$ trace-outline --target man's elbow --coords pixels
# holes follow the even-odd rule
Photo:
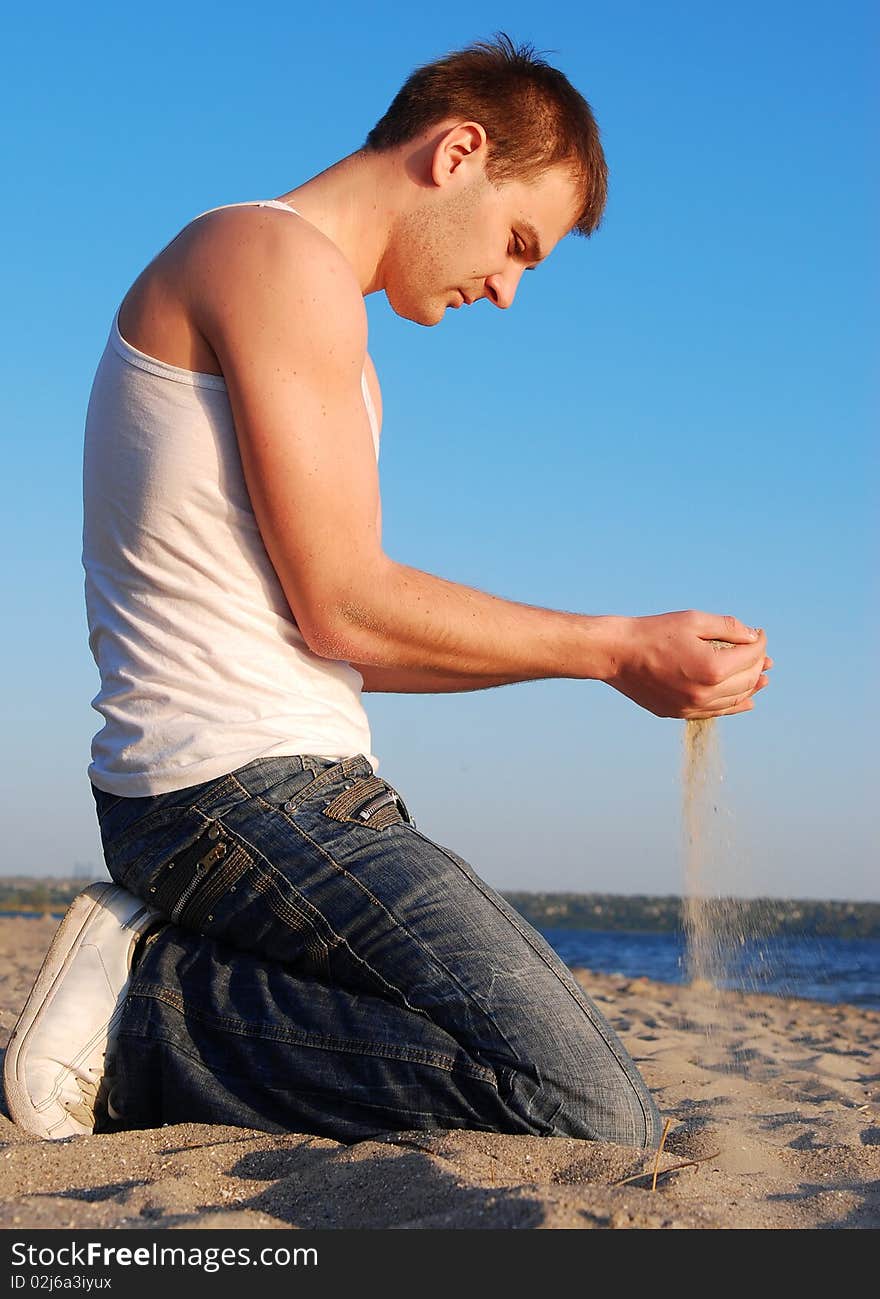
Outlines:
[[[382,641],[384,630],[384,620],[380,613],[381,602],[376,599],[376,586],[365,581],[362,593],[349,594],[327,601],[319,608],[311,611],[307,619],[300,623],[300,630],[310,650],[321,658],[353,662],[368,661],[375,654],[377,643]]]
[[[364,638],[359,636],[357,626],[339,618],[335,620],[325,619],[318,623],[310,623],[307,629],[300,628],[310,651],[322,658],[352,662],[359,662]]]

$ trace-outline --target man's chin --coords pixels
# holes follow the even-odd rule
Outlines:
[[[386,297],[393,311],[402,318],[425,327],[437,326],[444,317],[448,303],[438,303],[430,305],[424,304],[404,304],[393,301],[386,293]]]

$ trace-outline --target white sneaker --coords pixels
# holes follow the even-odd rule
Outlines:
[[[95,883],[75,898],[57,931],[10,1039],[4,1063],[5,1095],[12,1120],[36,1136],[52,1139],[94,1132],[99,1096],[105,1104],[103,1083],[113,1066],[112,1046],[127,991],[136,944],[163,916],[118,885]]]

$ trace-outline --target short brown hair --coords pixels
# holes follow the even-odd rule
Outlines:
[[[479,122],[486,130],[489,148],[486,169],[487,178],[497,185],[513,179],[530,182],[558,163],[568,163],[582,191],[582,207],[573,231],[588,237],[599,227],[606,201],[608,172],[595,119],[588,103],[561,72],[549,65],[530,45],[516,46],[505,33],[497,33],[493,40],[475,43],[415,70],[398,93],[387,111],[368,135],[364,149],[379,151],[396,147],[415,138],[433,124],[451,117]]]

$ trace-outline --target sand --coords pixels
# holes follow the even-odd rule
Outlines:
[[[880,1012],[758,995],[736,995],[578,971],[576,976],[605,1012],[638,1063],[670,1125],[655,1191],[650,1188],[655,1156],[607,1143],[458,1131],[401,1132],[347,1146],[325,1138],[191,1124],[41,1143],[0,1115],[0,1228],[160,1228],[583,1229],[880,1228]],[[0,918],[0,1045],[4,1046],[50,940],[55,921]]]

